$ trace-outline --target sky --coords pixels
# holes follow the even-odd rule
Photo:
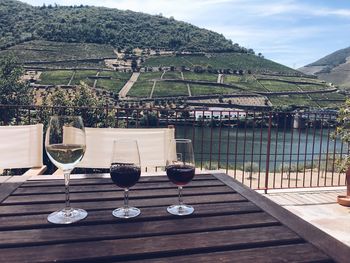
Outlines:
[[[152,14],[161,14],[166,17],[172,16],[177,20],[188,22],[199,27],[209,29],[222,34],[228,39],[247,48],[252,48],[257,53],[262,53],[266,58],[288,66],[292,68],[298,68],[313,62],[337,50],[350,46],[350,0],[345,0],[20,0],[35,6],[40,6],[44,4],[73,5],[84,5],[101,6],[141,12]]]

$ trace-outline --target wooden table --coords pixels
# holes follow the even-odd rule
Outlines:
[[[0,230],[0,262],[118,262],[122,261],[135,262],[295,262],[349,262],[350,248],[346,246],[257,193],[247,188],[224,174],[197,175],[192,183],[184,188],[184,200],[195,207],[195,213],[191,216],[177,217],[167,213],[166,207],[177,202],[177,189],[168,181],[166,176],[143,176],[138,184],[133,187],[130,193],[130,204],[141,208],[141,215],[135,219],[123,220],[114,218],[111,213],[114,208],[122,205],[123,195],[122,190],[113,185],[109,178],[101,178],[95,175],[88,175],[83,179],[71,179],[71,198],[73,206],[86,209],[89,214],[85,220],[72,225],[54,225],[47,222],[47,214],[63,206],[64,189],[62,180],[28,180],[22,183],[3,183],[0,187]]]

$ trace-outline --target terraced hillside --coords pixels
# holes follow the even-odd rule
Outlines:
[[[156,55],[148,54],[142,50],[129,54],[118,52],[108,45],[69,43],[42,41],[31,41],[10,48],[0,52],[0,56],[13,52],[27,68],[34,72],[34,76],[28,76],[27,79],[35,83],[34,86],[39,87],[55,85],[78,85],[83,82],[103,94],[112,94],[114,99],[131,77],[132,73],[132,56],[138,61],[136,70],[141,71],[137,81],[133,82],[127,96],[133,99],[148,99],[186,97],[194,103],[199,104],[228,104],[251,107],[262,106],[281,106],[290,105],[314,107],[336,107],[345,97],[337,92],[335,88],[326,82],[301,74],[294,70],[279,64],[251,54],[223,53],[216,53],[185,55]]]
[[[0,56],[5,56],[11,53],[18,57],[20,63],[22,63],[26,66],[30,67],[51,68],[105,68],[104,59],[116,59],[116,55],[112,46],[110,45],[97,44],[79,43],[70,43],[46,41],[29,41],[9,48],[0,52]]]
[[[125,84],[132,74],[127,73],[108,71],[86,70],[52,70],[42,72],[37,82],[36,83],[40,85],[78,85],[83,82],[91,87],[102,89],[116,93],[118,93]]]
[[[132,98],[170,98],[176,96],[186,96],[190,100],[199,103],[212,103],[216,104],[225,103],[241,105],[262,106],[281,106],[292,105],[318,108],[321,107],[336,107],[345,99],[344,95],[338,93],[336,88],[325,82],[314,78],[283,76],[256,74],[250,74],[246,73],[242,75],[230,74],[199,73],[189,72],[173,72],[166,71],[162,72],[143,72],[127,95]]]
[[[166,56],[152,57],[146,60],[143,66],[156,67],[172,66],[179,67],[183,66],[190,68],[201,67],[204,69],[221,69],[244,70],[252,70],[255,72],[278,72],[280,73],[301,75],[301,73],[285,66],[261,57],[252,54],[240,53],[207,53],[209,54],[188,55]]]

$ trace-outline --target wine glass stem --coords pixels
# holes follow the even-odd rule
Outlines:
[[[126,188],[124,190],[124,211],[126,216],[128,216],[129,212],[128,200],[129,198],[129,190],[130,189]]]
[[[129,196],[128,192],[129,194],[129,190],[130,189],[126,188],[124,190],[124,207],[127,208],[128,208],[128,203]]]
[[[179,205],[182,206],[183,205],[182,192],[182,186],[178,186],[178,197]]]
[[[69,216],[70,214],[70,208],[71,210],[70,203],[70,195],[69,188],[70,176],[70,172],[72,171],[64,171],[65,190],[65,210],[66,216]]]

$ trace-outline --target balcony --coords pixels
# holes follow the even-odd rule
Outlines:
[[[13,116],[10,124],[24,124],[47,123],[48,116],[55,114],[78,114],[82,116],[87,127],[113,127],[134,128],[175,126],[176,138],[188,138],[193,140],[197,168],[204,172],[208,170],[218,170],[226,173],[247,186],[263,194],[272,200],[345,243],[350,245],[349,239],[345,231],[349,226],[346,219],[350,209],[337,205],[336,200],[337,195],[345,193],[345,174],[340,171],[336,161],[345,158],[349,150],[348,145],[343,143],[339,138],[333,136],[336,124],[337,113],[332,111],[306,112],[274,112],[231,110],[223,109],[172,110],[160,108],[141,108],[137,107],[119,108],[110,107],[96,108],[22,106],[7,106],[1,105],[0,112],[11,112]],[[51,166],[47,159],[46,165]]]
[[[87,127],[122,127],[127,128],[175,126],[176,138],[187,138],[192,139],[196,156],[196,166],[201,170],[221,170],[253,189],[267,191],[271,189],[309,188],[322,187],[345,186],[345,174],[340,172],[336,162],[348,154],[348,145],[344,144],[340,139],[333,136],[336,124],[336,112],[331,111],[309,112],[273,112],[218,109],[210,110],[206,109],[196,110],[173,110],[158,108],[141,109],[136,107],[122,108],[107,107],[101,108],[51,107],[29,106],[2,106],[0,108],[0,112],[11,112],[13,117],[10,124],[24,124],[47,123],[48,117],[54,114],[66,114],[70,113],[82,115]]]

